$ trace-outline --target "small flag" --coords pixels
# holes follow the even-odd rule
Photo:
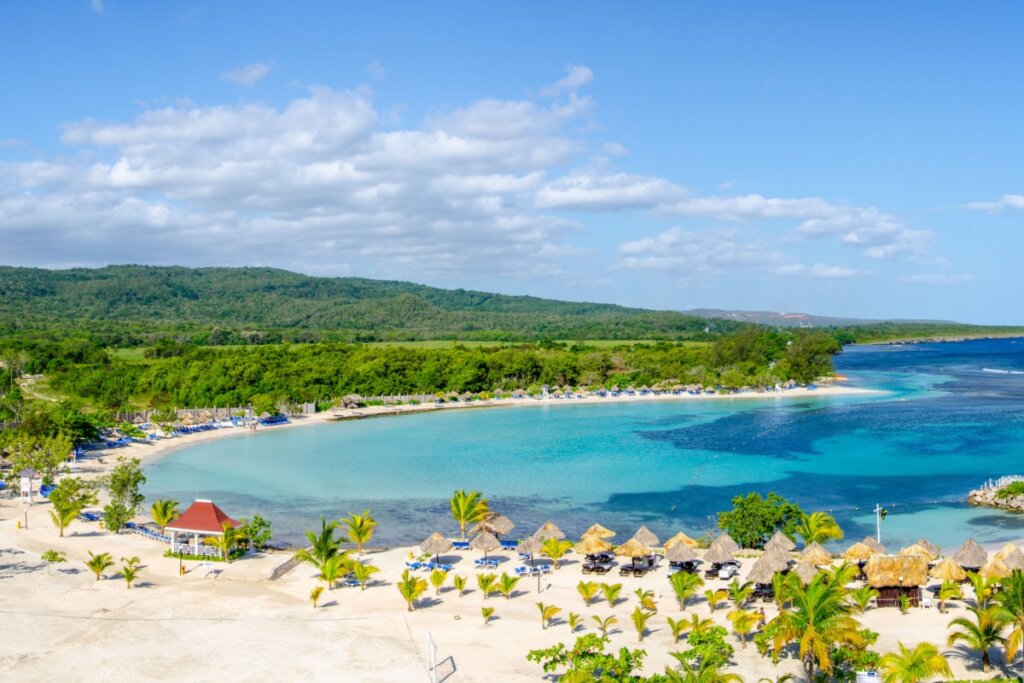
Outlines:
[[[883,520],[885,519],[888,513],[889,512],[885,509],[880,510],[880,519]]]

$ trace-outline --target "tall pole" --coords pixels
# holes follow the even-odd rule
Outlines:
[[[882,507],[877,502],[874,511],[876,515],[876,539],[878,543],[881,543],[881,534],[880,530],[881,516]]]

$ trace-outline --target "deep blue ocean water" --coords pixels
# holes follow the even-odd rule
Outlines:
[[[732,497],[749,491],[778,492],[809,510],[831,510],[852,541],[874,531],[874,503],[890,510],[881,530],[885,544],[907,544],[922,536],[948,548],[971,536],[984,543],[1024,538],[1024,516],[966,506],[965,494],[989,477],[1024,473],[1024,373],[1024,352],[1024,339],[849,347],[835,359],[837,370],[850,376],[850,384],[884,391],[867,397],[803,398],[693,402],[592,403],[550,402],[534,406],[443,412],[328,424],[221,439],[180,450],[148,467],[147,497],[212,498],[236,518],[257,512],[272,520],[277,540],[295,542],[324,515],[336,517],[370,508],[381,523],[374,543],[389,544],[419,541],[435,529],[455,533],[446,502],[454,488],[479,489],[526,534],[551,517],[572,537],[596,521],[627,535],[643,523],[662,536],[681,529],[694,536],[714,527],[715,512],[729,508]]]

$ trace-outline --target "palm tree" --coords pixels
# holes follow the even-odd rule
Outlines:
[[[631,620],[638,635],[638,642],[642,642],[644,636],[646,632],[647,623],[653,614],[644,610],[638,606],[636,606],[631,614]]]
[[[585,602],[585,604],[588,608],[599,592],[599,586],[594,582],[585,582],[581,580],[577,586],[577,590]]]
[[[322,517],[320,533],[308,530],[305,534],[311,546],[300,550],[295,555],[301,560],[309,563],[316,567],[320,568],[325,561],[339,553],[341,541],[336,535],[335,531],[338,527],[338,522],[333,520],[329,521]]]
[[[844,535],[840,527],[832,516],[824,512],[815,512],[803,515],[796,531],[802,538],[806,546],[812,543],[824,543],[830,540],[841,540]]]
[[[237,544],[240,538],[238,531],[227,522],[223,523],[223,530],[220,535],[208,536],[204,539],[205,543],[217,549],[221,554],[222,558],[230,563],[230,554]]]
[[[899,651],[889,653],[883,656],[879,663],[883,673],[883,683],[920,683],[931,680],[937,676],[952,678],[952,672],[946,659],[933,644],[924,642],[917,645],[912,649],[906,647],[903,643],[898,642]]]
[[[498,590],[506,599],[510,599],[513,592],[521,577],[513,577],[504,572],[503,572],[498,583]]]
[[[939,603],[939,609],[941,613],[946,613],[946,602],[949,600],[962,598],[962,588],[960,584],[952,581],[944,581],[937,592]]]
[[[403,572],[401,579],[397,583],[397,587],[400,593],[407,603],[408,611],[413,611],[415,603],[427,589],[427,582],[423,579],[411,575],[408,569]]]
[[[997,580],[993,579],[986,579],[977,573],[971,572],[967,572],[968,579],[971,583],[974,590],[976,607],[982,610],[986,608],[994,592]]]
[[[657,612],[657,607],[654,599],[655,595],[654,591],[638,588],[633,592],[638,598],[640,603],[640,607],[651,612]]]
[[[675,670],[666,669],[666,678],[669,683],[743,683],[743,679],[737,674],[727,672],[722,670],[726,663],[720,658],[715,656],[707,657],[701,657],[694,661],[689,660],[683,653],[669,653],[680,662]]]
[[[475,491],[467,492],[463,489],[455,491],[450,501],[451,514],[460,527],[460,538],[466,539],[466,526],[482,521],[489,513],[488,501],[482,497],[482,493]]]
[[[600,589],[610,606],[617,604],[618,598],[623,586],[622,583],[612,584],[600,583]]]
[[[314,609],[316,609],[318,605],[319,600],[323,591],[323,586],[318,585],[313,588],[309,596],[312,603]]]
[[[1006,624],[1005,615],[1001,613],[999,607],[991,607],[983,609],[974,607],[968,609],[974,615],[974,620],[964,617],[954,619],[949,623],[948,628],[958,627],[961,629],[950,634],[947,640],[947,645],[952,646],[959,642],[963,642],[967,648],[980,653],[983,672],[989,672],[991,664],[989,650],[993,647],[1005,644],[1006,640],[1002,633]]]
[[[549,538],[543,542],[541,549],[542,553],[553,560],[553,568],[557,570],[559,567],[559,560],[573,547],[572,543],[563,539]]]
[[[349,570],[352,576],[360,585],[361,590],[365,590],[367,582],[372,575],[379,572],[379,568],[372,565],[357,561],[352,561],[349,566]]]
[[[618,622],[617,618],[613,615],[607,617],[603,619],[595,615],[591,618],[596,622],[601,633],[602,637],[607,637],[609,629]]]
[[[453,578],[453,584],[455,588],[458,591],[460,599],[464,594],[467,580],[466,576],[456,575]]]
[[[103,572],[115,563],[109,553],[94,554],[89,550],[89,559],[85,563],[87,567],[95,574],[97,582],[99,581]]]
[[[999,607],[1005,621],[1011,625],[1011,630],[1006,639],[1006,662],[1012,662],[1018,652],[1024,653],[1024,572],[1015,569],[1010,576],[1001,581],[1002,589],[994,598]],[[1022,669],[1024,669],[1024,655],[1022,655]]]
[[[53,523],[58,529],[59,533],[59,537],[63,537],[65,529],[76,520],[81,511],[77,506],[71,506],[69,507],[59,507],[49,510],[49,514]]]
[[[713,613],[716,609],[718,604],[728,598],[727,590],[721,589],[715,590],[707,589],[704,594],[706,600],[709,606],[709,610]]]
[[[739,579],[734,579],[728,586],[728,592],[730,598],[737,609],[741,608],[754,592],[754,586],[752,582],[747,582],[740,584]]]
[[[167,499],[154,501],[150,508],[151,516],[154,522],[159,526],[161,535],[163,534],[167,525],[181,516],[178,508],[179,502],[175,500]]]
[[[871,600],[877,598],[879,594],[877,590],[867,585],[863,585],[855,589],[848,590],[847,594],[851,601],[857,613],[862,615],[867,609]]]
[[[496,590],[497,576],[492,573],[477,574],[477,581],[478,587],[483,594],[484,599],[488,598],[490,594]]]
[[[805,588],[797,575],[790,575],[784,583],[784,599],[791,603],[768,625],[776,630],[773,644],[776,658],[786,644],[795,642],[799,644],[798,652],[809,682],[814,680],[816,667],[828,674],[831,670],[830,649],[835,644],[849,644],[857,647],[861,645],[860,623],[851,616],[853,609],[846,597],[845,588],[827,580],[827,575],[817,574]]]
[[[747,635],[755,628],[760,619],[760,615],[756,612],[739,609],[735,609],[727,615],[733,627],[734,632],[740,641],[742,648],[746,648]]]
[[[329,590],[333,590],[337,581],[341,578],[349,573],[350,567],[346,554],[339,554],[328,558],[319,567],[319,579],[323,581],[327,584]]]
[[[495,612],[495,608],[491,607],[482,607],[481,611],[482,617],[484,621],[485,626],[487,626]]]
[[[580,624],[581,615],[573,612],[569,612],[567,620],[571,633],[575,633]]]
[[[542,629],[546,630],[550,622],[561,610],[559,607],[552,605],[546,605],[542,602],[536,603],[541,615]]]
[[[370,541],[378,522],[371,516],[369,508],[360,515],[351,513],[345,518],[342,521],[346,529],[349,540],[357,546],[359,556],[362,557],[364,545]]]
[[[777,571],[772,578],[773,596],[777,607],[780,611],[787,605],[786,595],[787,575]]]
[[[854,564],[848,561],[844,561],[837,565],[831,567],[827,570],[828,580],[841,586],[845,586],[850,583],[857,577],[860,572],[859,568]]]
[[[666,617],[666,621],[669,628],[673,635],[673,642],[677,643],[684,632],[690,629],[691,622],[685,619],[680,618],[679,620],[675,620],[670,617]]]
[[[699,575],[686,572],[677,572],[670,576],[670,582],[678,602],[680,611],[684,609],[686,601],[695,594],[704,584],[703,580]]]
[[[447,572],[439,568],[435,568],[431,573],[429,579],[431,584],[435,589],[435,595],[440,595],[440,591],[447,578]]]
[[[125,563],[122,568],[121,573],[123,578],[125,579],[127,588],[130,589],[132,582],[138,578],[139,570],[134,564]]]

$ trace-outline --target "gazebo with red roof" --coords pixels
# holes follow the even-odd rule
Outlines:
[[[216,549],[199,545],[199,537],[223,536],[225,524],[233,528],[238,527],[240,523],[227,515],[215,504],[209,500],[197,499],[181,516],[165,527],[165,532],[170,532],[172,553],[183,552],[197,555],[204,554],[217,555]],[[192,544],[176,542],[176,534],[192,534]]]

